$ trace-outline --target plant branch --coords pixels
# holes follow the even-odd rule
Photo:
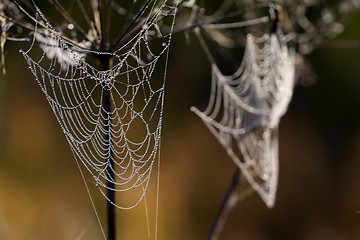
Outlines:
[[[108,46],[110,44],[110,40],[111,18],[112,2],[112,0],[108,0],[107,9],[107,14],[106,18],[107,16],[106,23],[106,30],[105,41]]]
[[[130,23],[123,33],[114,40],[112,46],[113,49],[116,48],[116,47],[126,35],[130,30],[131,28],[142,15],[145,11],[149,5],[153,0],[147,0],[141,8],[140,10],[134,17],[130,22]]]
[[[89,27],[90,29],[92,25],[91,26],[91,22],[87,13],[81,1],[80,0],[76,0],[76,2],[83,16]]]
[[[224,199],[222,203],[219,211],[217,217],[216,217],[209,234],[208,236],[208,240],[217,240],[224,227],[227,217],[231,209],[235,206],[238,201],[237,195],[236,192],[238,186],[241,180],[241,172],[240,168],[237,167],[232,181]]]
[[[36,24],[37,24],[43,28],[46,29],[50,29],[32,16],[24,9],[14,0],[13,1],[22,12],[28,17]],[[4,17],[8,19],[15,24],[25,28],[26,29],[30,30],[35,32],[36,28],[30,24],[31,25],[22,23],[21,22],[7,16],[3,16],[2,14],[2,17]],[[58,37],[59,37],[68,42],[80,48],[83,48],[79,43],[65,36],[61,35],[57,33],[52,29],[49,30],[54,31]]]
[[[92,18],[91,23],[91,29],[94,35],[97,40],[97,43],[100,43],[101,39],[101,29],[98,29],[98,25],[97,22],[98,22],[96,18],[93,6],[92,1],[90,3],[90,0],[88,0],[86,1],[88,6],[91,17]]]
[[[118,31],[115,35],[115,39],[119,37],[122,32],[121,32],[123,28],[122,29],[123,24],[124,26],[126,22],[127,21],[129,16],[133,9],[136,2],[136,0],[133,0],[128,8],[119,25],[120,27]],[[111,44],[114,45],[114,42]]]
[[[87,41],[90,41],[87,36],[87,35],[83,29],[81,27],[71,16],[58,1],[59,0],[49,0],[49,1],[57,10],[67,21],[75,26],[84,37]]]
[[[215,27],[210,25],[214,24],[240,16],[240,15],[249,10],[253,10],[271,6],[268,4],[260,4],[255,6],[243,9],[229,14],[225,16],[219,18],[206,21],[199,22],[189,26],[176,30],[171,33],[167,33],[160,36],[158,35],[154,37],[148,39],[147,42],[150,42],[156,40],[160,38],[169,36],[170,34],[174,34],[181,33],[194,30],[194,29],[203,27],[207,26],[212,27]],[[125,37],[124,35],[122,40],[127,40],[128,38],[127,36],[131,36],[140,29],[141,26],[143,26],[143,22],[138,25]],[[259,23],[264,22],[269,20],[266,16],[265,18],[261,18],[257,19],[255,23]],[[125,50],[125,51],[129,48],[127,47],[121,47],[114,50],[113,49],[112,53],[115,53],[121,50]],[[169,16],[170,15],[166,15],[161,18],[156,22],[157,24],[161,22]],[[252,24],[253,22],[251,21],[247,22],[237,23],[237,25],[243,25],[246,23]],[[118,41],[116,45],[113,45],[112,49],[116,48],[120,41]],[[182,5],[185,1],[186,0],[182,0],[178,5],[178,6]]]
[[[196,28],[200,28],[207,25],[218,23],[237,17],[243,14],[248,11],[268,7],[270,6],[269,3],[263,3],[265,4],[260,4],[252,7],[244,8],[244,9],[233,12],[221,17],[206,21],[201,21],[192,25],[179,29],[173,32],[172,34],[180,33],[194,30]]]
[[[90,2],[93,4],[91,4],[93,15],[95,26],[99,35],[98,35],[100,43],[100,47],[102,51],[103,45],[103,33],[102,29],[101,14],[101,4],[100,0],[95,0]]]

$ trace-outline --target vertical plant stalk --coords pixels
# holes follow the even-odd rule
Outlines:
[[[237,167],[232,181],[224,199],[221,206],[217,216],[213,224],[208,237],[208,240],[216,240],[218,239],[220,234],[223,230],[227,217],[231,209],[235,206],[238,201],[237,195],[236,191],[241,179],[241,172],[240,168]]]
[[[103,107],[105,136],[104,135],[105,142],[110,146],[106,146],[109,150],[107,162],[107,167],[106,171],[108,176],[107,185],[107,192],[106,194],[108,199],[107,204],[107,213],[108,235],[108,240],[116,240],[116,208],[114,204],[116,203],[115,194],[114,190],[116,186],[115,185],[114,161],[112,161],[113,155],[113,151],[111,145],[112,145],[111,128],[111,91],[109,87],[103,82],[103,96],[102,103]],[[103,57],[100,59],[101,69],[104,71],[109,69],[110,63],[110,57]]]

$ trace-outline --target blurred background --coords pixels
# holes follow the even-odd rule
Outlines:
[[[314,81],[297,85],[287,113],[281,121],[279,141],[280,172],[276,203],[273,209],[268,209],[256,193],[241,201],[230,214],[220,239],[229,240],[239,239],[244,240],[360,240],[360,27],[360,14],[356,14],[345,24],[345,31],[334,40],[305,56],[311,65],[316,76]],[[69,146],[47,102],[18,50],[18,45],[8,42],[6,53],[7,74],[0,77],[0,239],[9,240],[32,239],[36,240],[57,239],[61,240],[90,239],[102,239],[102,235],[82,179]],[[192,105],[205,109],[208,100],[210,85],[210,69],[208,61],[195,37],[190,37],[190,44],[186,44],[184,34],[175,35],[171,46],[167,78],[161,156],[159,224],[159,240],[206,239],[207,235],[235,171],[235,166],[221,146],[198,117],[189,110]],[[119,239],[146,239],[146,226],[138,225],[138,220],[127,211],[118,211]],[[105,225],[105,200],[100,197],[94,200],[101,219]]]

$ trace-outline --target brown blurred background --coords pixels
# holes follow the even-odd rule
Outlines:
[[[328,48],[317,49],[307,57],[312,65],[317,76],[317,81],[309,86],[297,86],[288,112],[280,123],[280,172],[276,206],[268,210],[256,193],[239,203],[230,215],[221,238],[225,240],[360,240],[360,47],[335,48],[330,44]],[[7,75],[0,77],[0,240],[49,240],[102,239],[101,232],[71,151],[52,112],[20,53],[16,44],[8,43],[6,54]],[[205,239],[230,182],[235,166],[220,145],[197,116],[189,110],[194,105],[204,110],[208,99],[210,80],[210,67],[195,37],[190,40],[194,44],[184,45],[184,35],[174,37],[169,62],[161,154],[159,238],[164,240]],[[118,211],[120,239],[146,239],[146,227],[128,212]],[[337,40],[360,40],[360,15],[358,14],[346,27]],[[94,198],[101,219],[105,225],[105,202],[103,198]]]

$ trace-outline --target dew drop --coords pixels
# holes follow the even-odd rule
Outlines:
[[[74,29],[74,25],[70,23],[70,25],[69,23],[67,27],[69,30],[73,30]]]

